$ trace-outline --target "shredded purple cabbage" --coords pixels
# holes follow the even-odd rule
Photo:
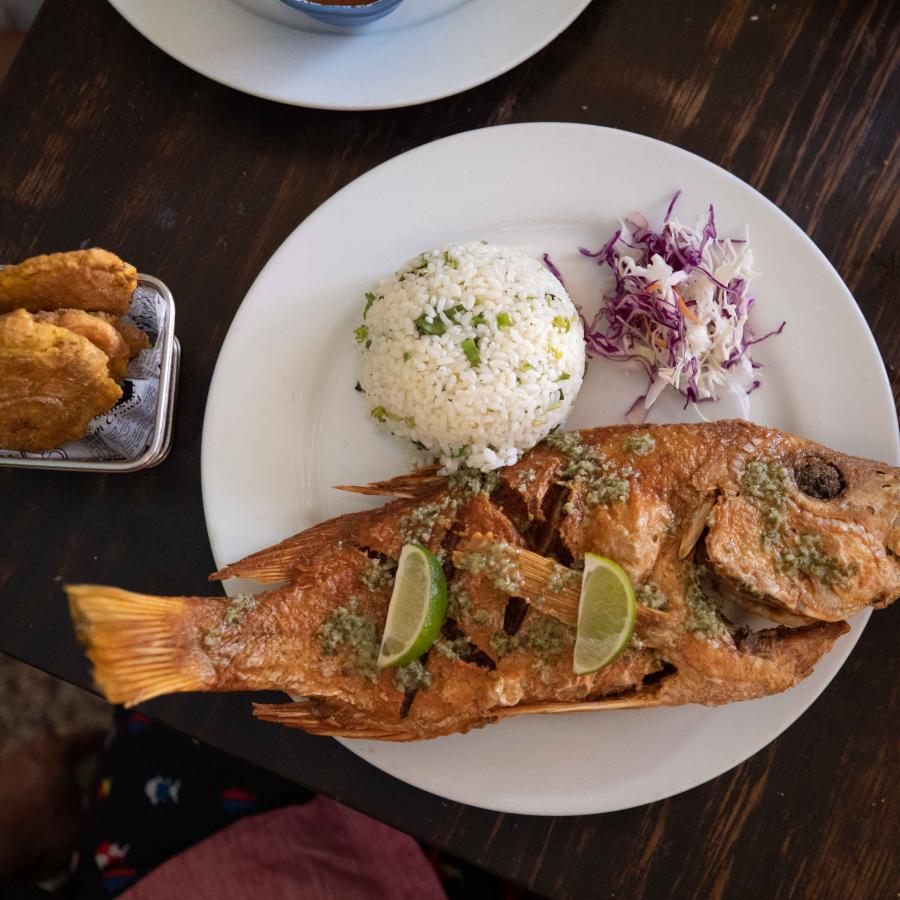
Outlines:
[[[669,385],[684,395],[686,404],[719,400],[722,389],[744,398],[760,386],[760,379],[752,374],[762,367],[752,359],[749,348],[783,332],[786,322],[757,338],[747,320],[756,300],[749,293],[749,279],[752,273],[752,256],[747,241],[718,238],[714,208],[711,204],[705,221],[696,228],[685,227],[672,218],[680,190],[670,201],[660,231],[653,231],[642,214],[630,213],[617,231],[596,251],[579,247],[579,253],[610,269],[614,279],[614,290],[590,323],[583,318],[588,355],[640,363],[649,379],[648,389],[631,405],[626,417],[641,420],[663,390]],[[562,282],[564,278],[546,253],[543,264]]]

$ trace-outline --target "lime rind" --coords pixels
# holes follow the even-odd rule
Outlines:
[[[622,567],[610,559],[589,553],[585,557],[585,564],[579,608],[577,630],[573,661],[573,672],[578,675],[590,674],[612,663],[623,651],[631,640],[636,618],[636,600],[633,586],[629,577]]]
[[[402,549],[391,599],[386,619],[384,634],[377,663],[378,668],[393,668],[407,665],[422,656],[436,640],[445,620],[448,599],[446,581],[441,563],[435,555],[419,544],[406,544]]]

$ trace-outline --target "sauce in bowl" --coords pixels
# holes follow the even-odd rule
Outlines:
[[[390,13],[399,6],[402,0],[281,0],[285,4],[318,20],[328,24],[346,26],[361,25],[378,19]]]

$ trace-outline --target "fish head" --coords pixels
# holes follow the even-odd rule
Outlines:
[[[710,513],[705,544],[706,557],[716,574],[763,607],[789,611],[810,620],[836,621],[845,619],[868,606],[885,606],[900,596],[900,470],[891,466],[843,454],[800,439],[789,439],[737,457]]]

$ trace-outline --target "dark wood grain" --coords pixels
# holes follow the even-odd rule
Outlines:
[[[295,225],[349,180],[402,151],[450,133],[508,121],[559,120],[605,124],[657,136],[717,162],[762,191],[811,234],[853,291],[884,355],[896,397],[900,397],[900,306],[897,301],[900,188],[898,157],[900,9],[888,0],[821,2],[680,0],[676,3],[598,0],[553,44],[509,74],[460,96],[403,111],[338,113],[290,108],[247,97],[206,80],[161,54],[101,0],[48,0],[0,93],[0,259],[13,260],[38,252],[97,244],[109,247],[165,280],[175,293],[184,356],[173,453],[160,468],[137,475],[110,477],[10,471],[0,472],[0,649],[85,686],[89,675],[68,623],[58,583],[64,580],[116,582],[152,592],[204,592],[212,561],[204,525],[199,484],[200,429],[211,373],[227,327],[256,273]],[[382,775],[332,741],[276,729],[251,719],[246,696],[168,698],[148,704],[148,712],[198,737],[321,791],[540,892],[562,897],[888,897],[897,894],[900,797],[897,787],[897,610],[877,613],[842,672],[808,713],[768,748],[713,782],[670,800],[611,815],[557,819],[504,816],[443,801]]]

